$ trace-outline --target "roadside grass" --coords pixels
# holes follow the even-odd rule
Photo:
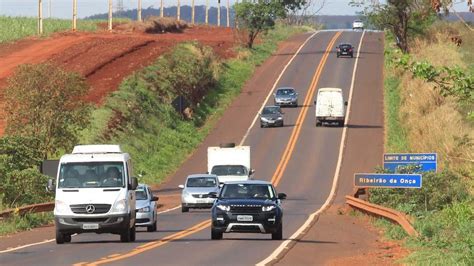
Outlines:
[[[106,105],[96,110],[93,115],[93,129],[84,132],[82,143],[93,143],[103,141],[100,136],[106,130],[106,126],[112,117],[113,111],[111,107],[127,99],[137,98],[158,111],[142,112],[141,117],[146,123],[124,129],[116,134],[109,142],[120,143],[125,150],[130,153],[134,161],[135,174],[139,176],[140,183],[157,184],[176,171],[179,167],[193,152],[209,133],[226,109],[239,94],[246,81],[252,76],[256,67],[263,63],[277,48],[279,42],[288,38],[294,34],[304,32],[306,29],[278,25],[275,29],[262,36],[260,43],[251,50],[239,48],[237,57],[223,62],[218,62],[215,85],[194,110],[193,119],[183,119],[172,107],[169,103],[157,103],[150,95],[153,88],[170,85],[153,83],[156,77],[153,71],[157,72],[156,65],[142,71],[139,78],[131,77],[123,82],[119,91],[109,97]],[[176,92],[168,91],[167,98]],[[177,90],[170,86],[169,90]],[[140,95],[135,94],[140,89]]]
[[[45,225],[50,224],[53,219],[53,215],[50,211],[45,213],[28,214],[22,217],[18,216],[14,216],[0,221],[0,236],[6,235],[21,231],[29,230],[33,228]]]
[[[394,69],[390,69],[390,71],[386,71],[385,76],[384,82],[385,120],[385,126],[386,130],[385,137],[386,148],[386,152],[390,152],[394,153],[397,152],[408,151],[408,144],[405,130],[400,120],[399,113],[401,103],[400,90],[400,85],[401,81],[399,77],[393,74]]]
[[[37,35],[37,19],[32,17],[12,17],[0,16],[0,43],[10,42],[27,37]],[[47,36],[53,33],[63,31],[71,30],[72,26],[71,20],[59,19],[44,19],[43,25],[44,29],[44,36]],[[77,25],[79,31],[97,31],[97,23],[104,22],[99,20],[78,20]]]

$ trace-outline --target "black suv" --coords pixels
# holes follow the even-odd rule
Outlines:
[[[243,233],[262,233],[267,234],[272,233],[272,240],[281,240],[283,231],[282,228],[282,221],[283,211],[281,205],[281,200],[286,198],[286,194],[282,193],[277,194],[272,184],[266,181],[250,180],[246,181],[225,183],[221,190],[219,196],[215,193],[210,193],[211,197],[217,197],[212,209],[211,239],[222,239],[224,233],[236,232]]]
[[[350,56],[352,59],[353,55],[353,52],[354,48],[351,44],[347,43],[341,43],[343,44],[339,44],[336,48],[337,54],[338,59],[341,56]]]

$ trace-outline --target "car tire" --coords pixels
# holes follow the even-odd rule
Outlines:
[[[282,122],[280,126],[280,127],[284,127],[284,122]]]
[[[282,240],[283,236],[283,232],[282,223],[280,223],[280,225],[278,227],[277,231],[274,233],[272,233],[272,240]]]
[[[211,229],[211,239],[214,240],[221,240],[223,237],[223,233],[221,232],[216,231],[212,226]]]
[[[353,54],[351,54],[351,58],[353,58]]]
[[[120,234],[120,241],[123,242],[131,242],[132,236],[131,237],[132,230],[131,228],[127,228],[125,231]]]
[[[56,237],[55,235],[56,243],[59,244],[63,244],[67,241],[64,240],[66,240],[65,238],[65,234],[60,232],[59,230],[56,230]]]
[[[344,121],[339,121],[338,124],[339,127],[343,127],[344,125]]]
[[[133,242],[136,240],[136,229],[135,224],[130,230],[130,241]]]
[[[322,126],[322,122],[318,121],[316,121],[316,127],[321,127]]]
[[[70,243],[72,240],[72,238],[70,234],[64,234],[64,237],[65,243]]]
[[[260,126],[262,129],[264,127],[262,123],[261,122]]]
[[[182,213],[189,212],[189,208],[184,206],[183,204],[181,207],[181,209]]]
[[[156,232],[157,230],[157,222],[155,219],[155,223],[154,221],[153,225],[149,226],[147,226],[147,232]]]

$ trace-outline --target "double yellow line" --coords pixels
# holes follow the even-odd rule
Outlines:
[[[341,32],[337,32],[331,39],[319,64],[314,75],[304,102],[302,110],[298,116],[296,123],[282,157],[272,178],[271,181],[276,187],[278,185],[281,179],[293,152],[301,130],[303,122],[306,116],[319,80],[330,52]],[[193,227],[187,229],[155,241],[149,242],[147,244],[141,245],[129,252],[124,254],[113,254],[90,263],[82,262],[74,264],[74,266],[95,265],[99,265],[125,259],[164,245],[170,242],[180,239],[209,227],[211,224],[211,220],[207,220],[193,226]]]
[[[295,124],[295,128],[293,130],[288,143],[278,166],[271,180],[274,186],[278,186],[281,179],[293,152],[297,141],[299,137],[303,122],[304,121],[310,106],[313,99],[314,93],[316,90],[316,86],[318,83],[324,67],[331,50],[335,42],[342,32],[337,32],[333,37],[328,45],[319,65],[318,66],[314,75],[304,102],[304,104],[301,112],[300,112]]]

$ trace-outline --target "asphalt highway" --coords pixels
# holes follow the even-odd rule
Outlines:
[[[251,146],[252,158],[252,168],[256,169],[255,178],[273,182],[278,191],[288,194],[288,199],[284,201],[283,238],[287,239],[307,220],[309,215],[320,208],[330,195],[337,164],[343,129],[342,127],[315,127],[315,108],[313,103],[318,87],[338,87],[343,89],[345,101],[348,99],[356,60],[352,58],[336,58],[335,48],[338,43],[348,42],[361,52],[357,69],[365,69],[364,75],[355,75],[354,95],[362,89],[359,84],[370,85],[359,81],[371,75],[367,68],[373,65],[374,56],[364,57],[364,53],[371,53],[369,47],[382,45],[383,33],[367,33],[352,31],[322,31],[313,35],[307,34],[294,38],[260,68],[256,72],[243,91],[230,107],[201,146],[156,193],[180,193],[176,186],[183,182],[187,174],[205,172],[207,163],[205,151],[208,146],[216,146],[220,143],[235,142]],[[74,236],[71,244],[57,245],[52,242],[0,254],[0,265],[62,265],[66,264],[95,265],[111,263],[119,265],[253,265],[267,258],[283,241],[271,241],[271,235],[255,234],[224,234],[224,240],[210,240],[210,210],[192,210],[188,213],[182,213],[177,209],[159,215],[158,232],[149,233],[142,229],[137,234],[137,241],[133,243],[120,243],[118,235],[107,235],[85,234]],[[260,128],[258,121],[247,131],[259,109],[284,67],[294,57],[275,86],[292,86],[299,92],[299,108],[284,108],[285,127],[281,128]],[[350,106],[352,111],[370,108],[370,99],[362,103],[353,101]],[[350,190],[352,184],[350,178],[344,178],[340,187]],[[364,121],[363,115],[358,122],[362,125],[370,125],[372,121]],[[308,37],[307,42],[295,56],[295,52]],[[269,97],[268,105],[273,104],[273,98]],[[331,227],[323,228],[330,233]]]

